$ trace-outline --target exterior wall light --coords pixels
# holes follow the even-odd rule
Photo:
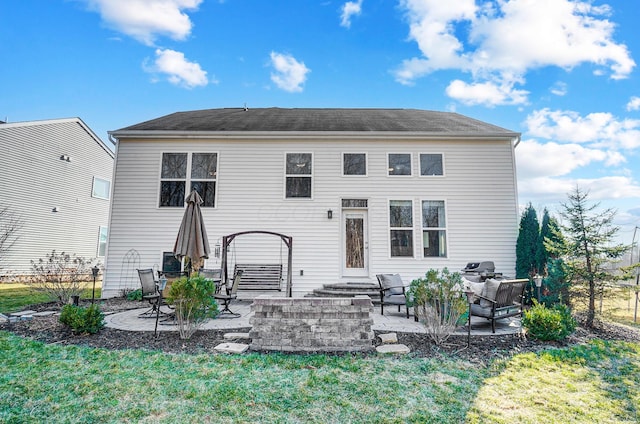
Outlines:
[[[327,217],[328,219],[332,219],[333,217],[333,212],[330,208],[327,212]]]

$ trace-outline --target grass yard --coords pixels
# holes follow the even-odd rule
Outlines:
[[[0,422],[11,423],[34,422],[108,422],[189,423],[274,422],[337,423],[352,422],[515,423],[562,422],[637,423],[640,419],[640,344],[596,341],[584,346],[517,355],[510,359],[484,367],[452,358],[395,358],[312,355],[254,354],[237,356],[217,355],[175,355],[141,350],[113,351],[73,346],[47,345],[0,332]]]
[[[0,283],[0,312],[5,314],[22,310],[25,306],[53,301],[47,294],[35,291],[26,284],[16,283]],[[92,282],[87,282],[84,290],[81,295],[81,298],[86,298],[90,299],[92,295]],[[96,298],[100,298],[100,282],[96,282]]]
[[[640,304],[639,302],[636,321],[634,324],[635,300],[635,292],[634,288],[625,288],[623,289],[613,289],[607,292],[602,300],[602,313],[604,317],[610,320],[633,326],[640,327]],[[597,307],[599,311],[600,305],[598,298]]]

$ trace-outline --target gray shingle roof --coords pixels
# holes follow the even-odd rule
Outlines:
[[[225,108],[178,112],[120,129],[111,133],[117,136],[129,131],[192,132],[392,132],[401,133],[406,132],[478,136],[497,136],[516,137],[518,133],[455,113],[410,109],[377,109],[267,108],[246,109],[242,108]]]

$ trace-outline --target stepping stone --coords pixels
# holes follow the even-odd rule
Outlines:
[[[218,345],[213,349],[219,352],[228,353],[233,353],[238,354],[243,353],[248,350],[249,346],[250,345],[238,343],[223,343]]]
[[[0,323],[5,323],[9,321],[9,317],[8,317],[5,315],[1,313],[0,314]]]
[[[398,342],[397,335],[397,333],[384,333],[386,334],[382,334],[378,335],[378,336],[383,344],[394,344]]]
[[[23,311],[12,313],[9,315],[19,317],[27,315],[34,316],[32,315],[37,313],[38,312],[31,310],[27,310]]]
[[[406,354],[410,353],[410,349],[406,345],[402,344],[387,344],[380,346],[376,347],[376,352],[383,354]]]
[[[225,340],[250,340],[251,338],[248,333],[240,333],[234,332],[236,333],[225,333],[223,337],[224,337]]]
[[[33,314],[33,317],[44,317],[53,315],[57,312],[53,311],[44,311],[40,312],[37,312]]]

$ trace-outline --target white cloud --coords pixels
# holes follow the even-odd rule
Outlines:
[[[594,201],[640,197],[640,185],[631,178],[623,176],[608,176],[606,177],[592,179],[584,178],[566,179],[546,177],[534,178],[521,181],[518,182],[519,196],[522,199],[543,199],[547,202],[558,201],[566,201],[567,194],[573,191],[577,185],[583,190],[589,192],[589,200]]]
[[[206,86],[209,82],[206,71],[202,70],[198,63],[188,61],[185,57],[183,53],[168,49],[156,49],[156,58],[153,66],[144,68],[148,72],[165,74],[170,83],[188,88],[192,88],[200,86]]]
[[[356,1],[349,1],[344,4],[341,9],[341,21],[340,25],[346,28],[350,28],[351,22],[351,18],[354,16],[359,16],[362,11],[362,6],[363,0],[358,0]]]
[[[468,105],[484,104],[491,107],[496,105],[515,104],[519,104],[526,103],[528,92],[523,90],[514,89],[513,84],[505,83],[504,82],[499,85],[493,82],[472,83],[470,84],[460,80],[453,80],[446,89],[446,94],[450,97]]]
[[[188,15],[182,11],[196,11],[202,0],[86,0],[90,7],[98,11],[106,25],[147,45],[153,45],[157,37],[161,35],[177,40],[183,40],[191,33],[192,23]]]
[[[519,178],[527,179],[545,177],[554,177],[567,175],[576,170],[595,162],[602,162],[607,166],[617,166],[627,161],[619,152],[587,148],[578,144],[561,144],[553,142],[541,143],[535,140],[523,140],[516,149],[517,170]]]
[[[609,113],[592,113],[583,117],[578,112],[570,111],[554,111],[547,108],[535,111],[528,116],[525,122],[530,135],[544,138],[577,143],[591,143],[598,146],[602,145],[616,148],[629,149],[640,147],[640,120],[625,119],[619,120]]]
[[[271,73],[271,80],[280,88],[289,92],[301,92],[303,89],[303,85],[307,78],[307,74],[312,71],[304,65],[305,64],[296,60],[292,55],[271,52],[270,56],[271,60],[271,65],[275,71]]]
[[[627,111],[633,111],[640,110],[640,97],[634,96],[632,96],[626,106]]]
[[[423,56],[405,60],[395,72],[396,79],[402,84],[410,84],[423,75],[442,69],[456,69],[471,73],[474,85],[497,80],[524,82],[523,77],[532,69],[551,66],[569,69],[585,63],[595,64],[599,70],[608,69],[612,79],[627,78],[635,65],[625,44],[616,43],[613,38],[615,25],[607,19],[609,8],[604,6],[598,7],[586,1],[574,0],[507,0],[478,2],[471,0],[460,0],[454,3],[437,0],[401,0],[401,6],[405,9],[410,28],[408,37],[416,43]]]
[[[558,81],[550,88],[550,92],[555,95],[559,96],[563,96],[567,94],[568,88],[566,83],[559,81]]]

